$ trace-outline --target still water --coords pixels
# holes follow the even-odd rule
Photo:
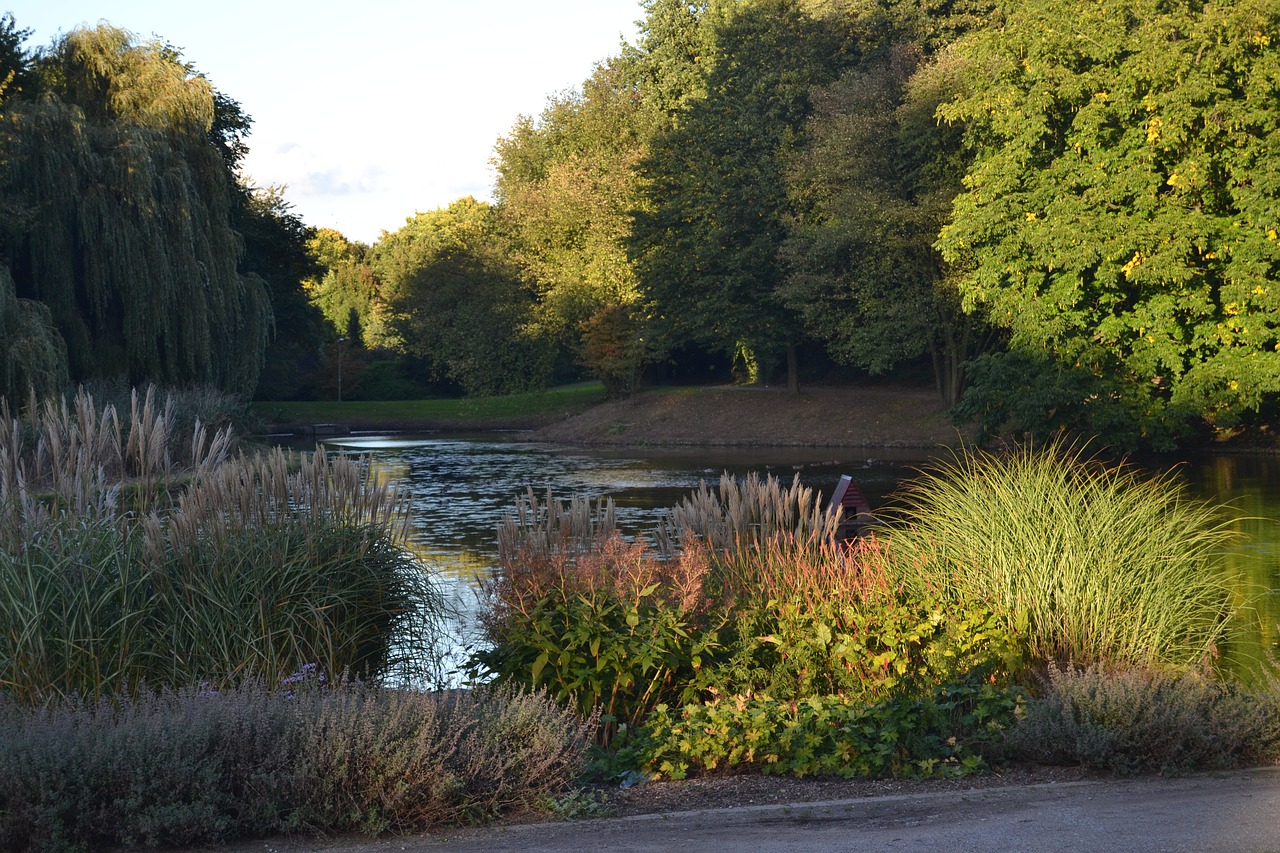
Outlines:
[[[495,563],[497,524],[531,486],[541,499],[549,489],[559,499],[579,495],[614,498],[621,528],[632,533],[652,528],[661,514],[705,480],[714,484],[725,471],[736,476],[773,474],[789,483],[794,476],[828,497],[841,474],[851,474],[874,507],[887,503],[901,483],[931,464],[928,451],[814,448],[583,449],[521,442],[489,436],[350,437],[328,441],[330,449],[369,455],[381,474],[398,483],[411,499],[412,547],[438,572],[456,608],[463,616],[458,627],[462,643],[474,634],[466,614],[474,613],[477,589]],[[1231,656],[1246,670],[1275,650],[1280,617],[1280,457],[1261,455],[1210,455],[1175,464],[1162,460],[1151,467],[1173,467],[1193,496],[1228,506],[1243,537],[1223,563],[1252,626]]]

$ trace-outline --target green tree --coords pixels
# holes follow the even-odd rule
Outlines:
[[[1002,8],[996,25],[967,41],[962,49],[973,70],[971,95],[940,109],[946,119],[963,121],[978,157],[939,244],[948,261],[971,269],[960,284],[965,302],[1008,329],[1025,362],[1047,359],[1098,378],[1106,395],[1118,384],[1131,392],[1112,401],[1126,406],[1147,441],[1166,445],[1189,420],[1226,428],[1242,422],[1280,391],[1280,96],[1280,7],[1269,0],[1174,2],[1166,0],[1020,0]]]
[[[932,245],[961,183],[960,130],[937,126],[932,117],[938,105],[955,93],[957,64],[947,51],[924,66],[917,48],[902,45],[870,56],[831,85],[815,91],[806,145],[791,157],[787,176],[795,213],[782,253],[790,272],[780,291],[785,301],[802,316],[807,327],[824,340],[833,359],[881,374],[926,355],[930,358],[939,394],[947,405],[955,406],[963,388],[964,366],[990,339],[985,324],[962,311],[954,287],[955,274]]]
[[[362,243],[349,241],[338,230],[318,229],[307,242],[308,252],[323,271],[319,280],[309,279],[305,284],[310,300],[322,313],[332,327],[334,333],[351,341],[366,344],[365,333],[371,327],[378,286],[369,260],[369,247]]]
[[[658,328],[673,345],[692,341],[752,361],[774,362],[786,353],[789,386],[797,388],[796,346],[803,335],[799,318],[781,300],[776,291],[784,276],[777,254],[784,237],[788,203],[781,156],[795,145],[809,113],[809,89],[832,80],[849,60],[840,18],[814,19],[793,0],[712,3],[697,19],[710,54],[695,57],[694,70],[705,69],[705,94],[687,98],[669,130],[656,136],[643,163],[645,200],[636,215],[632,247],[642,287]],[[664,61],[652,74],[672,73],[669,55],[653,53],[653,62]],[[691,72],[679,78],[681,92],[695,92]]]
[[[62,392],[67,382],[67,366],[65,346],[61,337],[53,326],[48,309],[42,303],[17,298],[14,283],[7,267],[0,263],[0,398],[7,398],[15,410],[23,405],[28,393],[33,391],[41,398]]]
[[[69,32],[38,58],[35,69],[45,94],[34,100],[22,96],[5,103],[0,155],[3,159],[2,209],[20,215],[0,217],[0,249],[12,272],[17,297],[42,302],[66,344],[71,378],[101,377],[180,384],[205,383],[248,393],[255,386],[267,341],[272,308],[262,280],[236,270],[242,242],[230,223],[236,190],[223,155],[211,139],[217,111],[213,88],[159,42],[138,43],[125,31],[105,26]]]
[[[639,324],[630,320],[638,301],[636,274],[626,248],[631,226],[631,212],[639,203],[637,165],[644,152],[654,115],[644,106],[644,96],[631,84],[617,63],[600,64],[580,91],[553,98],[536,123],[523,117],[496,148],[498,214],[513,243],[513,257],[537,291],[539,321],[566,351],[574,352],[617,393],[632,388],[644,351]],[[606,326],[613,336],[625,331],[633,340],[616,340],[606,348],[597,345]],[[617,359],[617,352],[628,352],[628,358]]]
[[[231,222],[243,241],[244,251],[238,266],[242,274],[262,281],[269,296],[273,317],[273,334],[266,350],[264,367],[259,379],[256,395],[262,399],[291,399],[311,392],[309,377],[320,365],[326,334],[323,313],[309,301],[303,282],[314,279],[320,269],[307,247],[313,230],[305,225],[286,201],[281,188],[255,189],[244,187],[232,212]]]
[[[491,207],[468,197],[436,211],[419,213],[397,232],[385,235],[373,249],[375,273],[380,283],[373,336],[380,345],[430,360],[436,376],[456,381],[470,396],[512,393],[546,387],[554,360],[554,345],[535,324],[534,298],[511,262]]]

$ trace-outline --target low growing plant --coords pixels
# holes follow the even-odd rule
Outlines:
[[[1266,691],[1249,692],[1234,684],[1219,682],[1193,671],[1177,672],[1143,667],[1119,669],[1096,665],[1083,669],[1053,667],[1048,670],[1042,695],[1028,702],[1023,716],[1008,734],[1008,745],[1018,756],[1041,763],[1081,765],[1121,774],[1188,772],[1273,762],[1280,757],[1280,691],[1273,682]]]
[[[896,696],[869,703],[860,698],[817,695],[785,702],[766,695],[729,697],[674,709],[664,705],[656,709],[644,727],[648,739],[641,755],[645,767],[658,775],[679,780],[690,773],[749,768],[768,774],[866,776],[962,776],[986,770],[988,756],[998,754],[1003,730],[1013,722],[1015,709],[1023,697],[1021,689],[1001,687],[979,680],[940,685],[922,696]]]
[[[489,646],[473,655],[471,664],[477,676],[542,689],[586,715],[598,707],[605,717],[600,736],[607,741],[618,722],[636,724],[662,701],[690,701],[698,692],[700,671],[717,645],[718,618],[709,614],[703,591],[706,563],[695,551],[674,560],[652,558],[643,541],[627,543],[614,533],[597,553],[527,550],[503,557],[497,581],[490,587],[482,621]]]
[[[537,809],[563,795],[580,772],[591,725],[542,696],[506,690],[436,694],[327,683],[312,675],[282,690],[269,690],[258,681],[215,692],[202,687],[159,693],[141,690],[135,698],[92,704],[70,701],[33,709],[0,697],[0,848],[9,851],[87,850],[122,846],[193,846],[282,831],[422,831],[444,824],[477,822],[512,810]]]

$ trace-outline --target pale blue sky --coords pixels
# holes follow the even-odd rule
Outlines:
[[[198,4],[176,0],[10,0],[18,27],[34,29],[29,46],[46,46],[58,32],[104,20],[144,37],[155,35],[175,45],[224,93],[238,100],[255,121],[245,168],[256,185],[288,185],[286,197],[308,225],[337,228],[350,238],[373,242],[382,230],[395,230],[417,210],[431,210],[468,194],[488,199],[494,177],[489,163],[496,139],[508,131],[519,114],[539,114],[549,95],[580,85],[596,63],[618,52],[622,40],[633,41],[643,11],[638,0],[420,0],[364,0],[230,0]]]

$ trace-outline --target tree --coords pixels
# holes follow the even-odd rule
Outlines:
[[[644,351],[635,314],[639,296],[635,271],[625,245],[631,229],[631,212],[639,203],[637,164],[643,155],[653,119],[641,93],[630,84],[617,62],[600,64],[579,91],[553,98],[537,122],[521,118],[509,136],[499,141],[495,161],[498,177],[495,190],[502,226],[512,239],[513,257],[537,292],[539,323],[566,351],[573,352],[615,392],[622,393],[633,387]],[[609,347],[598,346],[604,328],[615,337]],[[616,338],[622,332],[636,336],[627,342]],[[630,354],[624,360],[614,357],[619,350]]]
[[[778,259],[788,205],[780,156],[795,145],[809,112],[809,87],[830,81],[849,60],[838,19],[817,20],[805,14],[794,0],[712,3],[696,20],[713,47],[710,60],[696,58],[696,68],[705,68],[705,95],[687,98],[669,130],[658,135],[643,163],[645,202],[636,214],[632,248],[650,311],[671,345],[692,341],[742,358],[750,364],[761,358],[768,363],[786,353],[789,386],[797,388],[796,346],[802,335],[800,320],[776,294],[784,275]],[[653,74],[672,73],[668,65],[658,65]],[[684,92],[697,89],[692,84],[682,83]],[[655,63],[667,55],[654,53]]]
[[[293,211],[284,197],[282,188],[257,189],[241,186],[237,205],[233,206],[231,222],[243,241],[244,251],[239,264],[241,275],[254,277],[263,283],[269,298],[273,317],[273,333],[266,350],[264,367],[255,394],[261,399],[291,399],[310,392],[309,377],[319,366],[326,337],[323,314],[309,300],[302,282],[314,279],[320,270],[307,247],[313,232]]]
[[[831,85],[815,90],[807,144],[790,158],[787,177],[795,214],[781,252],[790,272],[779,292],[810,329],[827,343],[829,353],[838,361],[882,374],[924,355],[930,357],[939,394],[947,405],[955,406],[962,390],[964,365],[985,345],[988,337],[983,322],[962,312],[954,288],[955,275],[932,245],[960,186],[959,130],[937,127],[932,117],[937,107],[954,93],[955,62],[947,52],[922,67],[918,48],[902,45],[870,56]]]
[[[28,393],[33,392],[42,398],[62,391],[67,381],[67,370],[65,346],[61,337],[53,326],[48,309],[42,303],[17,298],[14,283],[7,267],[0,263],[0,398],[6,398],[15,408],[24,402]]]
[[[21,213],[0,218],[0,252],[8,261],[18,298],[43,302],[65,343],[72,379],[99,377],[182,384],[207,383],[247,393],[256,385],[272,314],[267,290],[259,279],[237,272],[241,242],[230,221],[236,191],[223,156],[211,139],[217,109],[212,87],[176,58],[172,49],[156,42],[138,43],[125,31],[103,26],[72,31],[39,57],[35,70],[46,93],[36,100],[18,97],[5,104],[1,145],[4,178],[0,208]]]
[[[938,243],[948,261],[971,268],[960,284],[965,303],[1010,330],[1013,347],[1099,378],[1134,391],[1125,402],[1148,442],[1167,445],[1193,419],[1221,428],[1241,423],[1280,391],[1280,190],[1280,7],[1266,0],[1211,0],[1207,2],[1022,0],[1002,8],[999,25],[976,35],[962,49],[974,70],[971,95],[941,108],[944,118],[963,121],[978,157]]]
[[[367,344],[365,333],[371,326],[377,294],[377,284],[372,267],[368,263],[369,247],[362,243],[349,241],[338,231],[326,228],[317,230],[307,242],[308,252],[324,273],[319,280],[312,278],[305,283],[311,303],[319,309],[330,324],[335,334],[346,337],[349,341]]]
[[[374,269],[380,283],[374,336],[381,345],[430,360],[436,375],[456,381],[471,395],[505,394],[546,387],[554,359],[554,347],[534,323],[533,297],[509,259],[490,206],[467,197],[434,212],[419,213],[397,232],[385,235],[374,248]]]

